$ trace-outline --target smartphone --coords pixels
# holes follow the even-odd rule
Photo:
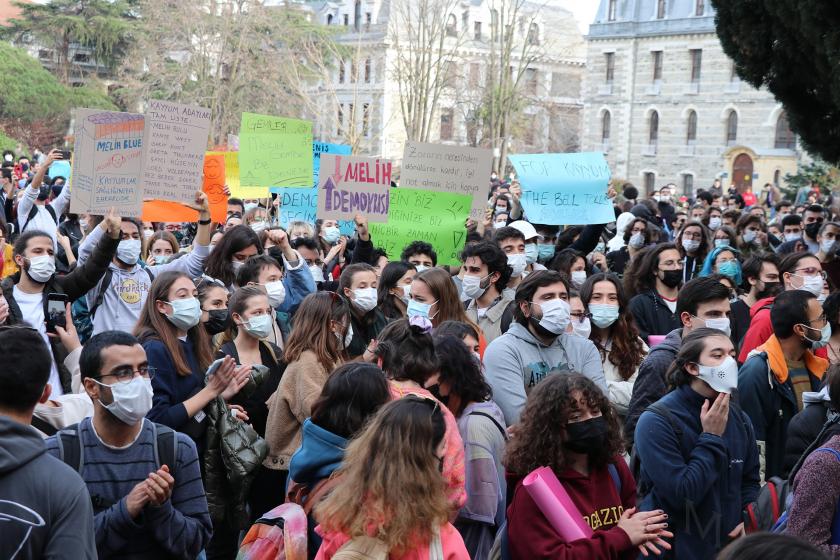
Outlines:
[[[67,150],[61,150],[60,153],[63,160],[65,160],[69,161],[71,158],[71,151]]]
[[[209,377],[215,374],[221,365],[225,358],[219,358],[210,364],[205,375]]]
[[[46,315],[45,319],[47,332],[52,333],[56,333],[56,325],[66,329],[66,305],[68,302],[68,295],[59,293],[50,293],[47,297],[47,302]]]

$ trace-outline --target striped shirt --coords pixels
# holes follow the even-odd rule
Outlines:
[[[93,429],[91,418],[86,418],[79,424],[78,431],[83,447],[84,462],[80,473],[91,495],[96,495],[111,504],[95,509],[95,529],[97,548],[100,559],[114,556],[155,559],[172,558],[195,558],[208,542],[212,528],[195,445],[188,436],[178,433],[176,467],[172,469],[175,485],[170,499],[159,508],[148,504],[136,519],[130,518],[124,499],[135,486],[158,468],[155,459],[155,431],[152,423],[144,419],[140,434],[131,445],[123,449],[113,449],[103,444]],[[47,451],[54,456],[59,457],[57,435],[46,439]]]

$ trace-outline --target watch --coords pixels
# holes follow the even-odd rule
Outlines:
[[[198,223],[200,225],[210,225],[212,221],[213,220],[208,218],[207,220],[199,220]]]

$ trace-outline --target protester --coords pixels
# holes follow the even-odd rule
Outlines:
[[[736,350],[740,350],[741,344],[751,323],[751,308],[760,300],[774,296],[782,290],[778,267],[779,261],[774,253],[756,253],[744,261],[741,267],[741,274],[742,278],[741,289],[742,293],[737,300],[731,303],[732,338],[736,345]]]
[[[826,556],[812,546],[800,539],[789,535],[764,532],[760,532],[737,539],[730,544],[718,555],[717,560],[786,560],[793,558],[800,560],[828,560]]]
[[[583,375],[571,374],[547,379],[534,390],[523,412],[521,420],[508,446],[504,462],[508,475],[515,487],[508,513],[507,534],[511,559],[635,558],[641,548],[645,554],[669,549],[670,545],[662,539],[672,536],[663,512],[636,512],[635,482],[622,456],[623,446],[618,418],[601,389]],[[592,531],[592,537],[566,541],[553,528],[545,513],[522,483],[522,479],[534,470],[546,466],[551,469]]]
[[[50,150],[43,165],[40,165],[27,189],[22,190],[24,194],[17,206],[18,226],[20,232],[33,231],[46,232],[51,239],[55,249],[57,242],[57,227],[61,217],[70,202],[70,187],[61,189],[61,193],[50,202],[50,186],[42,185],[49,169],[54,162],[62,159],[60,150]]]
[[[433,268],[437,266],[437,254],[432,246],[428,243],[421,241],[413,241],[402,250],[400,260],[414,265],[417,273],[421,273],[428,269]]]
[[[686,223],[683,227],[677,234],[675,238],[675,246],[683,259],[683,275],[682,282],[684,283],[690,280],[700,273],[711,244],[711,234],[707,228],[699,221],[692,221]]]
[[[648,228],[648,221],[638,218],[632,220],[628,225],[624,232],[624,245],[606,254],[607,263],[609,270],[618,275],[622,276],[629,262],[636,257],[637,257],[641,250],[652,242],[652,235]],[[616,237],[619,235],[617,231]]]
[[[29,427],[36,404],[45,402],[50,398],[51,387],[49,381],[52,359],[49,349],[38,332],[27,327],[0,327],[0,382],[0,498],[3,504],[0,552],[1,558],[61,558],[96,559],[97,555],[91,497],[79,473],[47,453],[44,442],[35,430]]]
[[[243,225],[238,225],[231,228],[226,229],[221,240],[215,247],[207,259],[204,272],[211,277],[223,281],[231,292],[235,285],[237,274],[248,258],[263,252],[263,248],[258,236],[251,228]]]
[[[465,311],[449,273],[442,269],[437,269],[426,270],[415,275],[411,285],[407,310],[407,318],[420,317],[429,320],[434,327],[447,320],[455,320],[465,322],[471,322]]]
[[[742,272],[737,250],[727,246],[720,246],[713,249],[706,258],[699,275],[702,276],[708,276],[712,274],[717,274],[730,278],[734,286],[740,286],[742,283]]]
[[[377,307],[377,279],[375,271],[371,265],[358,263],[350,265],[344,268],[339,279],[338,290],[341,295],[347,299],[350,309],[350,331],[351,341],[344,349],[348,358],[352,359],[364,355],[365,360],[373,356],[369,348],[369,344],[376,339],[387,323],[387,319]]]
[[[710,558],[732,539],[743,535],[742,510],[757,498],[759,487],[759,455],[754,441],[755,435],[748,419],[729,399],[738,384],[737,364],[732,356],[734,348],[728,336],[716,329],[700,328],[684,336],[678,353],[668,372],[669,382],[675,389],[642,414],[635,429],[635,441],[641,470],[639,484],[642,510],[663,510],[668,514],[669,524],[675,535],[673,550],[662,557],[683,559]]]
[[[462,280],[462,291],[468,299],[466,314],[470,321],[478,325],[488,343],[502,335],[502,316],[512,300],[506,295],[504,290],[510,279],[511,270],[506,255],[494,242],[482,241],[474,244],[467,245],[461,255],[464,273]]]
[[[76,428],[63,430],[46,441],[48,452],[67,463],[74,456],[79,462],[75,467],[82,474],[95,505],[94,514],[97,550],[100,557],[129,556],[137,558],[184,557],[196,556],[208,542],[212,528],[202,485],[196,447],[191,438],[143,418],[152,407],[152,379],[156,371],[148,364],[145,352],[137,339],[125,332],[107,331],[93,336],[85,345],[80,361],[82,383],[94,404],[94,417],[84,419]],[[121,465],[116,473],[112,465]],[[71,449],[77,446],[84,452]]]
[[[810,350],[815,343],[826,344],[831,336],[830,326],[821,307],[813,294],[802,290],[789,290],[776,297],[769,315],[773,334],[761,345],[751,352],[738,374],[738,388],[741,406],[752,422],[762,461],[762,481],[778,475],[783,471],[784,448],[789,420],[803,408],[803,394],[809,391],[818,391],[828,366],[827,360],[816,356]]]
[[[157,231],[150,236],[144,238],[143,248],[140,259],[144,261],[148,265],[160,265],[167,264],[179,255],[179,244],[174,235],[166,231]]]
[[[641,256],[634,259],[632,269],[625,273],[624,281],[625,289],[629,294],[633,294],[628,306],[638,328],[641,338],[651,344],[649,336],[666,335],[674,329],[679,327],[679,319],[676,313],[677,297],[683,276],[683,259],[673,244],[663,243],[646,250]]]
[[[840,364],[840,293],[834,292],[826,298],[822,305],[826,318],[831,328],[831,336],[828,343],[825,347],[827,350],[827,358],[831,364]]]
[[[743,258],[747,258],[755,252],[759,252],[768,250],[768,242],[767,227],[759,217],[747,214],[742,216],[737,222],[735,227],[738,238],[737,247],[741,252]]]
[[[557,253],[555,257],[550,264],[550,268],[567,276],[573,289],[579,289],[585,281],[587,276],[592,273],[592,267],[586,259],[584,254],[574,249],[567,248]]]
[[[201,309],[201,315],[200,322],[204,327],[210,337],[215,337],[226,330],[229,316],[227,305],[229,296],[226,286],[221,281],[202,275],[194,280]]]
[[[389,262],[383,269],[379,278],[377,288],[377,306],[385,318],[389,320],[405,318],[407,311],[407,304],[410,294],[411,284],[416,274],[416,268],[413,264],[402,261]]]
[[[468,323],[464,323],[457,321],[445,321],[435,328],[435,336],[453,336],[461,340],[477,359],[481,360],[479,338],[479,334],[476,328],[472,325]]]
[[[484,357],[487,379],[493,389],[494,399],[504,413],[507,425],[516,424],[528,394],[538,383],[551,374],[573,371],[581,372],[592,380],[606,393],[607,388],[599,354],[592,341],[565,333],[570,321],[569,293],[570,287],[567,278],[555,271],[540,271],[530,275],[517,289],[515,298],[514,321],[508,332],[494,340],[487,348]]]

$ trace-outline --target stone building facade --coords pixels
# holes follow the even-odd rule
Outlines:
[[[689,195],[720,177],[725,186],[733,183],[742,191],[752,185],[757,191],[766,183],[782,184],[786,173],[796,171],[797,161],[803,156],[788,125],[782,107],[768,90],[754,88],[738,79],[731,61],[722,50],[715,29],[713,8],[708,0],[602,0],[587,39],[587,64],[584,84],[583,149],[604,151],[615,177],[625,179],[648,191],[670,182]]]

